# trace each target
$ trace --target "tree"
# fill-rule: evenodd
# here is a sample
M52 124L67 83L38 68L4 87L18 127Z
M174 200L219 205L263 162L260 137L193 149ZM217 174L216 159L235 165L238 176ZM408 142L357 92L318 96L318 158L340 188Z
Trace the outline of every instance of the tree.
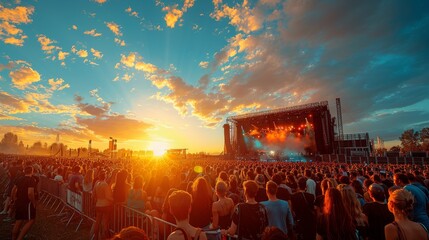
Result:
M392 146L389 151L396 152L400 152L401 150L400 146L398 145L396 146Z
M421 146L419 142L420 138L420 135L418 131L415 132L414 129L409 129L405 131L404 131L399 139L401 142L403 152L418 151L422 150L421 149Z
M423 128L420 132L420 141L422 146L422 150L427 151L429 151L429 128L427 127L428 128Z
M0 143L0 150L1 152L10 153L17 153L18 149L18 139L17 135L16 135L11 132L7 132L9 133L4 134L4 136Z

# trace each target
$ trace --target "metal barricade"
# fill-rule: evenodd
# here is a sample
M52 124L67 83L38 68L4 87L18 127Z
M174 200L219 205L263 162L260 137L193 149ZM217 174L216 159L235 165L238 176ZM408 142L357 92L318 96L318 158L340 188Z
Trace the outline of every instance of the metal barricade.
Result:
M114 232L120 232L121 229L129 226L133 226L138 227L142 229L146 232L150 239L156 239L155 233L158 232L154 229L155 225L153 223L153 217L137 210L126 206L122 204L115 204L114 209L113 218L111 224L111 229Z
M92 219L94 220L96 216L95 207L95 202L92 196L92 193L90 192L84 192L82 193L83 209L83 213L87 218Z
M159 218L155 217L153 217L153 224L152 231L154 232L153 237L154 240L165 240L167 239L169 234L174 231L174 230L177 226L174 224Z

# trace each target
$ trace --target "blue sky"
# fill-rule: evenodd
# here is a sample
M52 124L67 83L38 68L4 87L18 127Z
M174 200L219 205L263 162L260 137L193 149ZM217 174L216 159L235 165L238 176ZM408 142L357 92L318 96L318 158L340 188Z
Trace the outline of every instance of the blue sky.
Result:
M401 131L411 128L418 130L429 125L429 15L429 1L361 1L357 2L333 1L291 1L271 0L249 1L196 0L168 1L119 1L115 0L65 1L0 1L0 133L15 132L26 145L35 141L54 142L57 133L61 134L61 140L71 147L84 146L90 138L99 149L107 148L108 136L118 138L119 148L147 149L160 145L170 148L187 148L191 151L221 152L223 148L223 124L228 116L253 111L270 109L326 100L330 102L331 112L335 116L335 98L340 97L342 101L344 129L345 133L368 132L373 139L379 136L389 145L396 144Z

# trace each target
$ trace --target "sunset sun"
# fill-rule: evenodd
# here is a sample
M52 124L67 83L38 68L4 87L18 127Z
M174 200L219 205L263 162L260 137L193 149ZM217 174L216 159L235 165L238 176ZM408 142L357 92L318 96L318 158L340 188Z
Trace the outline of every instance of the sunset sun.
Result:
M160 156L164 155L169 147L169 145L167 143L163 142L151 142L148 147L149 150L153 151L155 157L156 156Z

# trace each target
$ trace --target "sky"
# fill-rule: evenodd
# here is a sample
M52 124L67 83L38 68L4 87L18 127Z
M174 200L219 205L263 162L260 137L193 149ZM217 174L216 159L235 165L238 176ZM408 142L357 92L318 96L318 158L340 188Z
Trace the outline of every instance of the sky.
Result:
M381 137L387 146L398 144L398 138L405 129L429 127L429 1L414 1L384 0L376 1L260 0L256 1L190 0L171 1L127 0L82 0L0 1L0 135L12 130L26 145L38 141L53 143L60 133L60 141L71 147L86 146L91 138L94 148L107 149L109 136L118 139L118 148L149 150L161 146L165 148L186 148L191 152L219 153L223 151L223 126L228 116L328 100L332 116L336 115L335 98L341 98L345 133L369 132L371 138Z

